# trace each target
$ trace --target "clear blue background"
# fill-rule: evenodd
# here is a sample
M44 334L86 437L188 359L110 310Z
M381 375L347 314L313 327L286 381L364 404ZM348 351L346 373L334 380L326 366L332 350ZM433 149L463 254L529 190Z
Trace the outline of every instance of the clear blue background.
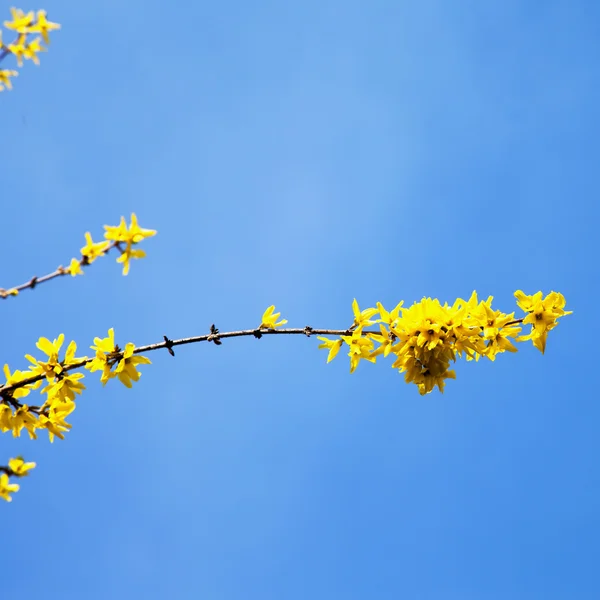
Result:
M11 93L2 93L1 287L11 287L77 256L85 230L100 238L104 226L135 210L142 225L160 232L143 246L149 254L123 279L113 257L98 261L80 278L56 281L1 304L2 362L21 369L40 335L78 340L81 353L112 325L119 341L140 344L205 333L213 322L223 331L256 326L265 308L274 302L292 326L347 327L354 296L363 307L431 296L451 302L476 290L506 312L515 309L513 291L561 290L574 312L552 332L544 357L529 344L492 362L460 363L445 393L422 397L385 363L363 364L351 377L345 355L328 365L314 338L240 339L155 354L132 391L113 381L104 388L91 376L64 443L0 437L1 460L22 453L39 466L2 512L3 568L2 597L81 599L129 598L226 599L597 599L600 595L600 484L596 344L598 183L600 6L593 1L489 2L307 0L303 2L45 1L50 20L62 22L40 67L26 64Z

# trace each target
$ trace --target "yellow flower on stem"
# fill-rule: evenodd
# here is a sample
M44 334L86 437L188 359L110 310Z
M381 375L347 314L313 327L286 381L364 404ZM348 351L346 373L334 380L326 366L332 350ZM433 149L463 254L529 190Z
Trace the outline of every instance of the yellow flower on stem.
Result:
M328 349L329 351L327 361L327 363L331 362L335 358L343 344L343 339L333 340L328 338L319 336L318 339L324 342L317 347L320 349Z
M20 456L16 458L11 458L9 461L8 466L15 476L27 476L29 471L36 467L36 462L30 462L26 463Z
M352 305L354 316L354 320L353 327L360 328L374 324L375 321L368 320L378 312L377 308L370 308L360 311L358 303L356 299L354 299Z
M23 66L23 59L27 51L27 49L24 43L25 39L25 35L21 35L16 42L8 45L7 47L8 51L14 55L16 59L17 63L19 67Z
M35 433L35 429L39 427L38 421L34 413L30 412L28 405L23 405L17 409L12 418L12 431L14 437L20 437L21 431L24 427L29 434L31 439L37 439L37 435Z
M40 44L40 38L36 38L25 46L23 53L24 58L31 60L37 65L39 65L39 59L36 54L40 52L45 52L48 50Z
M84 373L72 373L67 375L63 374L55 379L54 381L41 390L41 393L47 393L49 400L55 398L61 401L65 401L68 400L73 401L78 394L81 394L86 387L79 381L84 378Z
M82 256L86 259L87 263L90 264L99 257L103 256L109 248L110 244L108 241L106 241L95 243L93 241L90 233L86 232L85 236L86 242L85 246L81 248L81 252Z
M51 31L60 29L61 25L57 23L49 22L47 19L47 13L43 10L39 10L37 13L37 21L32 25L28 27L28 31L32 33L40 33L42 36L46 44L50 43L48 32Z
M18 72L14 70L2 69L0 72L0 91L2 91L5 87L10 90L12 87L12 83L10 78L18 76Z
M523 320L523 324L531 324L532 328L530 334L517 338L517 341L523 341L531 339L535 347L544 353L547 339L548 332L556 327L558 323L558 318L567 315L572 314L572 311L565 311L566 300L562 294L552 291L543 299L541 290L533 295L529 296L525 295L520 289L515 294L518 306L529 313Z
M350 358L350 373L353 373L361 360L363 359L373 363L376 363L376 358L371 354L374 348L373 341L367 338L362 335L362 328L354 330L350 336L344 335L340 337L347 343L350 348L348 355Z
M20 9L11 8L12 21L4 21L4 26L8 29L13 30L19 33L28 33L34 20L34 12L32 11L26 14Z
M371 353L372 358L383 354L386 358L392 350L395 339L395 335L382 324L380 324L380 334L368 334L369 338L379 343L379 347Z
M90 347L96 351L96 357L84 367L91 371L102 370L101 382L105 385L109 379L116 377L127 387L131 387L131 380L138 381L141 375L135 367L139 364L151 364L151 361L146 357L139 355L134 355L135 345L132 343L127 343L124 351L121 351L114 341L114 328L108 329L108 337L103 339L97 337L94 340L95 346ZM116 364L116 370L112 369Z
M24 380L32 377L32 372L16 370L11 374L8 364L4 364L4 374L6 379L5 386L13 385L19 383ZM24 385L15 389L10 395L15 399L26 397L32 389L36 389L41 385L41 381L25 385Z
M116 262L123 263L123 275L127 275L130 268L130 262L131 258L138 259L145 257L146 253L142 250L132 249L132 245L138 243L148 237L154 236L157 232L154 230L144 229L139 226L135 213L131 213L131 223L128 228L124 217L122 217L119 226L104 226L105 230L104 238L116 242L118 247L122 252ZM120 248L120 244L125 242L126 246L124 250Z
M12 430L12 424L13 412L11 408L6 404L2 403L0 406L0 431L4 433Z
M117 241L115 242L137 243L148 237L154 236L157 232L156 230L144 229L139 226L135 213L132 213L130 226L128 228L124 217L122 217L119 226L104 226L105 232L104 237L108 240Z
M287 323L288 321L284 319L278 322L277 321L281 314L282 313L274 313L275 307L276 306L272 305L267 308L263 314L261 323L258 329L274 329L283 325Z
M40 428L44 428L48 431L50 443L53 443L55 436L64 441L63 432L70 430L72 426L64 421L65 419L72 410L69 410L69 412L52 409L47 416L45 413L40 415L39 420ZM71 408L69 405L67 409Z
M30 355L24 355L32 364L31 373L44 375L51 384L55 377L60 375L63 371L63 365L69 365L85 359L74 356L77 347L74 341L70 342L65 354L65 360L59 361L59 353L64 340L64 334L60 334L59 337L52 342L48 339L44 337L40 337L36 345L39 349L47 355L48 361L41 361Z
M77 275L83 275L84 273L81 267L81 261L75 258L72 258L69 265L65 270L68 273L73 277Z
M3 472L0 476L0 498L1 498L9 502L13 501L10 494L18 491L21 487L17 484L12 484L10 483L8 475Z
M130 269L130 261L132 258L137 259L144 258L146 255L145 251L138 249L132 249L131 243L127 243L125 250L121 250L121 255L117 259L117 263L123 263L123 276L127 275Z
M126 387L131 388L132 386L131 381L138 381L141 375L141 373L135 368L139 364L151 364L151 361L147 357L140 355L134 355L135 345L132 343L127 343L122 358L119 362L115 370L119 379Z

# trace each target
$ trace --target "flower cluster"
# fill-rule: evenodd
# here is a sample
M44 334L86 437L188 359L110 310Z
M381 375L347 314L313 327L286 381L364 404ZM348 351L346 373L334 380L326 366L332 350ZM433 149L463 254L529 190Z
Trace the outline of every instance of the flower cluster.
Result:
M107 339L96 338L92 348L96 353L95 358L75 357L77 346L73 340L68 344L63 358L58 358L65 338L63 334L53 341L42 336L36 345L46 356L41 360L28 354L26 358L31 364L26 371L15 370L12 374L8 365L4 366L5 383L0 388L0 432L12 432L13 436L20 437L23 428L27 431L31 439L37 439L37 430L46 429L51 442L56 438L64 439L64 433L72 427L66 420L76 407L76 399L86 387L83 383L84 373L72 371L84 367L91 371L102 370L101 380L104 385L110 378L117 377L126 387L131 387L131 381L138 381L141 375L136 367L140 364L151 364L148 358L134 354L135 346L131 343L127 343L123 352L114 342L114 332L111 328ZM21 400L38 388L45 399L40 405L29 405Z
M10 477L15 477L20 478L28 475L30 470L36 467L36 463L32 462L25 462L22 457L17 457L9 460L8 466L0 466L0 498L9 502L12 501L10 494L18 491L20 488L19 484L11 483L10 481Z
M492 297L479 301L474 291L469 300L457 299L452 306L440 303L437 299L425 298L405 309L401 302L389 313L379 302L376 307L361 311L355 299L353 304L354 322L347 332L336 339L318 337L324 342L318 347L329 350L328 362L335 358L344 343L349 347L350 373L354 372L361 359L374 363L379 356L394 356L392 367L405 375L405 382L417 384L421 396L428 393L436 387L443 392L446 379L456 379L455 371L450 369L451 363L464 356L468 361L485 357L493 361L499 353L518 351L514 343L529 340L544 353L547 333L557 325L558 318L572 313L564 310L565 300L561 294L552 292L542 299L542 291L530 297L519 290L515 294L519 307L528 313L526 317L515 319L515 313L506 314L492 308ZM527 335L520 336L521 324L532 324L532 331ZM379 323L379 331L365 331L364 327Z
M90 264L98 258L106 254L111 248L116 247L120 252L117 262L123 264L123 275L127 275L130 268L130 262L132 258L138 259L147 256L143 250L133 249L133 245L148 237L156 235L156 230L144 229L139 226L136 215L132 212L129 228L123 216L118 226L104 226L105 232L103 241L94 243L89 232L85 233L86 245L81 250L82 260L73 258L68 269L69 273L74 276L83 273L80 266Z
M515 343L529 340L544 353L548 332L556 326L559 318L572 313L564 310L565 298L554 291L543 298L541 291L529 297L519 290L515 294L519 306L527 313L525 317L515 318L515 313L506 314L492 308L492 297L479 301L475 291L468 300L457 299L452 306L440 303L437 299L425 298L406 308L401 301L392 311L386 310L380 302L374 307L361 310L355 299L353 305L354 321L347 330L315 329L311 327L283 329L286 322L272 304L265 310L258 328L239 331L221 332L213 323L209 334L175 340L164 337L164 342L136 348L133 343L127 343L122 350L115 342L114 329L109 329L107 337L94 339L93 358L75 356L77 347L74 341L69 343L61 360L60 353L65 338L62 334L54 341L41 337L36 345L45 356L41 359L26 355L30 365L28 370L11 372L8 365L3 366L6 382L0 386L0 432L10 432L18 438L24 428L32 439L36 439L38 429L47 429L51 442L56 437L64 440L64 433L72 427L65 421L75 408L75 401L85 388L82 382L85 374L75 371L83 367L92 372L100 371L103 385L115 377L128 387L141 376L137 366L151 363L142 353L165 348L174 357L173 347L198 342L213 342L219 346L223 339L242 336L253 336L259 339L264 335L278 334L303 335L337 335L336 339L318 337L323 343L318 347L328 349L328 362L335 358L345 343L349 347L350 373L354 372L362 359L375 363L378 357L393 357L392 367L404 375L406 382L416 384L421 395L429 393L436 387L443 393L446 380L456 378L449 365L464 356L468 360L479 360L482 356L494 361L498 354L517 351ZM107 228L107 233L115 243L133 244L148 235L148 231L139 229L136 222L128 229L123 221L117 228ZM9 482L8 476L21 474L23 465L15 463L1 468L0 497L10 500L10 493L18 489L18 485ZM40 406L31 406L21 401L38 388L46 398ZM531 332L521 336L522 325L531 324ZM90 238L90 256L95 252ZM379 330L367 329L378 324Z
M121 216L121 223L117 226L104 226L105 230L104 239L95 243L90 233L86 231L85 236L86 244L80 249L80 258L72 258L67 267L59 266L55 271L41 277L34 277L25 283L9 289L0 288L0 300L13 296L17 296L21 290L28 288L32 289L38 285L61 276L70 275L74 277L84 274L83 268L91 264L97 259L106 255L110 250L115 249L120 253L117 262L123 264L123 276L129 273L131 258L138 259L146 256L145 252L132 247L144 239L156 235L156 230L144 229L139 226L136 215L132 212L130 226L126 224L125 218Z
M22 67L25 60L30 60L39 66L39 59L38 54L47 50L42 41L46 44L50 43L48 32L59 29L61 25L47 21L47 16L44 10L37 11L37 15L32 11L26 13L18 8L11 8L12 19L4 22L4 26L15 33L16 37L11 43L5 44L2 40L2 33L0 29L0 61L10 55L15 57L18 67ZM13 69L0 69L0 91L13 88L11 78L18 76L18 72ZM30 35L40 34L31 39Z

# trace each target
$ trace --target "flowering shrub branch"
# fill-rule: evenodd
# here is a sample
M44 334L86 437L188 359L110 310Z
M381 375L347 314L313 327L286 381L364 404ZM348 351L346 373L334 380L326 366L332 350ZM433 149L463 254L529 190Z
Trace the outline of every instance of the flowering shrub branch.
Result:
M548 333L558 325L558 319L572 313L565 310L565 298L554 290L544 297L541 291L529 296L519 289L515 294L518 306L525 314L521 317L492 308L492 297L480 301L475 291L467 301L459 298L451 305L427 297L405 308L402 301L389 311L381 304L361 310L356 300L352 303L353 321L347 329L283 328L287 322L271 305L265 310L258 326L250 329L222 332L213 324L207 334L173 340L163 335L163 341L137 348L131 341L120 347L115 341L114 330L109 328L107 338L94 337L93 356L76 357L77 345L72 340L63 352L64 334L52 341L40 336L36 345L43 358L26 355L29 366L24 370L11 370L8 364L3 365L4 383L0 383L0 432L19 437L24 429L35 440L40 430L47 431L51 443L56 438L63 439L72 426L66 420L76 407L76 401L86 388L83 382L87 372L99 372L102 385L115 378L129 388L142 377L138 366L152 363L144 354L165 348L173 357L175 347L205 341L220 347L225 339L251 336L257 339L271 335L289 335L316 336L322 342L318 348L328 350L327 362L332 361L344 346L348 351L350 373L354 372L362 360L373 363L380 359L390 358L391 367L403 375L406 382L416 385L420 395L430 394L436 387L443 393L446 380L457 378L450 366L458 360L477 361L484 358L494 361L499 354L517 351L516 343L529 341L544 354ZM123 217L118 226L105 226L104 240L95 243L88 231L79 258L72 258L69 265L15 287L0 290L0 298L15 296L21 291L65 275L83 275L83 269L114 249L120 253L116 261L123 265L123 274L128 275L131 260L144 257L146 253L135 246L144 239L155 235L156 231L140 227L133 213L129 226ZM37 53L45 50L39 37L29 42L27 36L37 33L49 44L48 32L60 28L58 24L47 21L45 12L29 13L13 8L11 21L4 22L5 27L16 32L16 40L8 45L3 44L0 36L0 62L12 53L20 67L25 59L38 63ZM0 498L11 501L11 494L20 489L13 479L26 476L36 465L17 456L0 468ZM9 88L16 71L0 70L0 89ZM38 389L42 397L38 404L28 404L23 400ZM522 333L523 327L530 325L530 331Z
M21 291L28 288L33 289L38 285L64 275L78 276L84 274L83 269L91 264L97 259L109 253L112 249L116 248L120 254L116 261L123 264L123 276L129 273L131 259L138 259L146 256L144 251L133 248L133 245L138 243L145 238L155 235L157 231L139 228L135 213L132 213L130 227L126 225L124 217L118 226L105 226L105 240L95 243L88 231L85 235L86 245L81 248L81 258L72 258L68 267L59 266L56 270L42 277L35 276L25 283L8 289L0 288L0 298L5 299L12 296L16 296Z
M42 43L42 39L46 44L50 43L48 32L59 29L61 25L47 21L45 10L39 10L35 16L33 10L26 14L18 8L11 8L12 21L4 21L4 27L15 32L16 36L10 44L4 44L2 40L2 30L0 30L0 63L9 55L15 56L18 68L23 66L23 60L31 60L34 64L39 65L38 53L48 51ZM0 91L7 89L12 89L12 78L18 76L18 72L13 69L0 69ZM41 38L38 36L31 40L28 38L33 34L40 34Z
M92 372L101 371L100 380L103 385L115 378L128 387L140 379L139 365L152 363L144 354L165 348L173 357L175 347L194 343L211 342L220 347L227 338L250 336L258 339L270 335L316 335L321 342L319 348L328 350L327 363L335 358L343 346L347 346L352 374L362 359L374 363L380 358L392 358L391 366L404 376L405 381L416 385L421 395L431 393L436 386L443 393L446 380L457 378L449 364L463 357L468 361L484 358L494 361L498 354L517 351L516 342L531 341L543 354L548 333L557 326L559 318L569 314L563 295L552 291L544 297L541 291L529 296L519 290L515 294L518 306L525 312L525 316L516 318L514 312L508 314L492 308L492 297L479 301L475 291L468 300L458 299L451 305L426 297L406 308L401 301L390 312L381 304L361 310L355 298L352 305L353 321L347 329L320 329L309 326L298 328L282 328L287 322L271 305L264 311L259 326L250 329L222 332L213 324L207 334L173 340L163 335L163 341L139 347L128 341L122 349L115 341L114 330L110 328L106 338L94 338L93 356L76 357L76 341L70 341L61 359L64 334L52 341L41 336L35 346L45 355L43 360L27 354L29 369L11 371L9 364L4 365L5 382L0 387L0 432L10 432L18 438L24 428L32 439L37 439L38 430L47 430L50 440L63 439L72 426L65 420L75 410L77 397L85 390L83 369ZM155 235L157 231L140 228L133 213L129 227L123 217L118 227L105 226L105 241L95 243L88 232L80 261L74 258L68 272L75 276L83 264L89 264L113 247L119 248L124 275L128 272L130 259L144 257L145 253L132 247L145 238ZM7 499L19 486L9 481L20 472L10 464L0 468L0 497ZM21 401L38 388L43 397L41 404L31 405ZM528 333L521 335L523 324L532 326Z

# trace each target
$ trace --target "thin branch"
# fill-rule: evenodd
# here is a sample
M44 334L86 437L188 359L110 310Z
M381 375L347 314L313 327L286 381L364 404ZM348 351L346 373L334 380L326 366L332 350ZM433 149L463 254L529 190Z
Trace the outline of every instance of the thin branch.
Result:
M70 275L69 269L60 265L56 270L41 277L34 276L28 281L20 285L8 289L0 288L0 299L5 299L11 296L11 292L15 290L19 292L26 289L33 289L38 285L46 282L61 276ZM120 250L119 243L112 241L104 252L103 256L107 254L112 249L116 247ZM88 267L90 264L85 256L78 261L81 267Z
M212 324L211 333L203 335L172 340L163 335L164 341L135 348L132 354L141 354L166 348L172 356L174 356L173 347L203 342L211 342L221 346L221 340L236 337L254 337L258 339L264 336L275 335L302 335L308 337L313 335L334 336L344 336L352 334L354 326L344 329L318 329L308 326L300 328L263 329L259 328L233 331L220 333ZM45 375L39 374L10 385L0 386L0 397L4 403L19 404L11 395L14 390L46 379ZM93 361L95 357L86 357L86 358L62 367L64 373L81 368ZM111 357L116 363L122 358L123 352L118 348ZM372 331L363 331L362 336L371 334L380 335L380 331L374 330ZM511 321L508 325L521 323L523 319ZM40 407L29 407L34 413Z

